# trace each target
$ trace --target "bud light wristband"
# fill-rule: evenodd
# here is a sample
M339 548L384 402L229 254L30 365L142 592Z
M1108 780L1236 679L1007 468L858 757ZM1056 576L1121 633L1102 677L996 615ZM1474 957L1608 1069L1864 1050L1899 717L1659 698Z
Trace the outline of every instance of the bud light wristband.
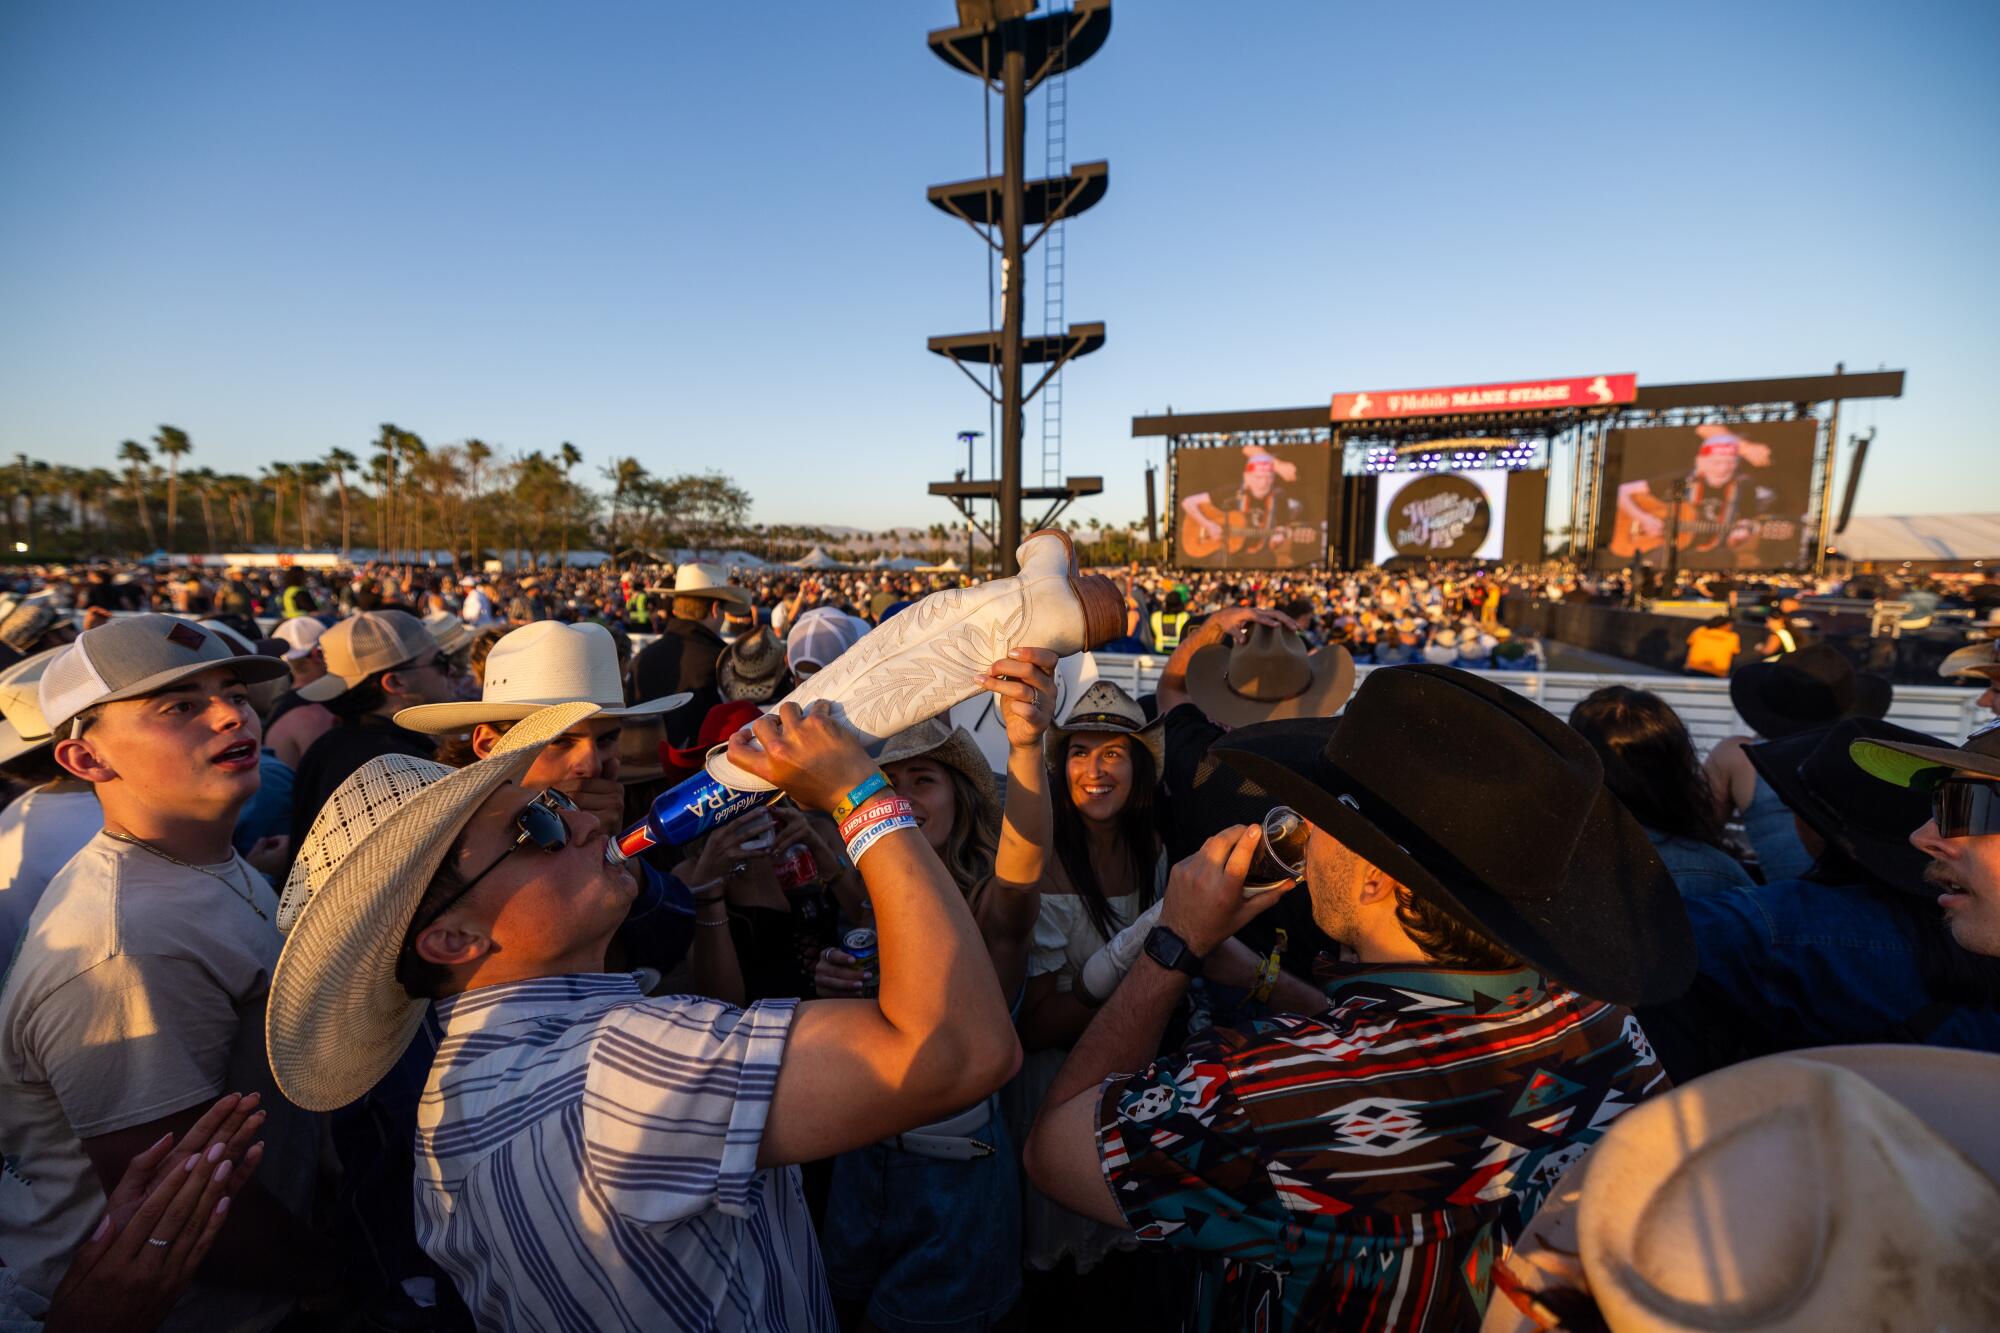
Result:
M908 799L884 796L862 806L839 825L839 832L843 842L850 841L865 828L872 824L895 815L915 815L914 807Z
M914 816L898 815L872 825L857 836L847 847L849 859L858 865L862 856L886 835L905 829L915 830L918 826Z
M863 802L890 787L890 782L886 775L878 770L848 792L844 798L836 804L831 813L837 824L846 821Z

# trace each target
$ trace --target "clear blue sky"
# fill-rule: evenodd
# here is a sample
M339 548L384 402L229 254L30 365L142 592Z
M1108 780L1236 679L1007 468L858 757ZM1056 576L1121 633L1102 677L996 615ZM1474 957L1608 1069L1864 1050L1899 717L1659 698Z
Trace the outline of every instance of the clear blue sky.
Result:
M754 492L757 519L883 526L953 517L922 485L951 475L956 430L987 425L984 401L923 339L985 324L986 271L977 239L923 202L927 184L981 174L980 91L927 52L925 30L953 22L949 0L851 0L836 4L166 4L16 0L0 12L0 449L86 464L170 421L193 434L196 462L227 470L361 446L390 419L438 443L476 435L512 452L575 441L592 465L630 452L657 473L722 467ZM1108 47L1070 78L1070 157L1111 161L1110 197L1069 229L1069 317L1107 321L1110 345L1068 375L1068 471L1105 473L1109 493L1084 513L1121 523L1142 513L1134 413L1305 404L1337 391L1630 370L1652 383L1895 366L1910 371L1905 400L1857 407L1843 424L1880 427L1860 509L1880 513L2000 509L2000 319L2000 7L1989 4L1410 5L1122 1Z

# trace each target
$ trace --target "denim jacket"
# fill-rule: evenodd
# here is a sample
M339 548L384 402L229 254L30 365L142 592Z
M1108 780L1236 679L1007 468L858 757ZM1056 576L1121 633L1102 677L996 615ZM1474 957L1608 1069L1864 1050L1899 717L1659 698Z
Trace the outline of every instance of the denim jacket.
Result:
M1745 868L1731 856L1718 848L1688 837L1665 834L1649 828L1644 830L1675 882L1683 898L1730 889L1753 887L1755 882Z

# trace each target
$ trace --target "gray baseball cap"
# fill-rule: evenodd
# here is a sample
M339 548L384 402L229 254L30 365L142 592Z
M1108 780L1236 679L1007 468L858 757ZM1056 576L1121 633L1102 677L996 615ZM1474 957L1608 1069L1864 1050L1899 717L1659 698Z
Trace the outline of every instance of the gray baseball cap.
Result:
M409 664L425 654L439 650L439 644L416 616L400 610L364 612L338 622L317 640L327 666L327 673L295 691L300 698L322 704L361 684L370 675Z
M289 673L281 660L260 656L237 656L228 642L200 625L179 617L151 613L118 618L88 631L50 660L39 683L39 703L46 724L53 735L82 711L102 703L139 698L161 691L185 678L218 667L231 667L246 684L268 680Z

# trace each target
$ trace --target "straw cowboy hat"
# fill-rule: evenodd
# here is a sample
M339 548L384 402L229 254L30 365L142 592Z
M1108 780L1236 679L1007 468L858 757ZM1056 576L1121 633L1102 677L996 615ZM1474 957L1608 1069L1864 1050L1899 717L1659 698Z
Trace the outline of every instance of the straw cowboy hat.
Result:
M767 627L759 627L736 638L720 655L717 668L717 685L721 698L726 701L768 702L786 680L786 656L784 643Z
M925 758L955 770L969 780L980 804L996 812L1001 809L1001 801L995 777L976 741L964 728L954 726L942 715L917 724L890 738L877 758L878 766L884 768L894 763Z
M287 1097L306 1110L334 1110L365 1094L401 1058L429 1003L410 996L396 977L396 963L412 918L426 890L467 820L492 793L523 775L549 741L600 711L594 703L574 702L541 709L512 728L489 757L457 770L409 755L385 755L369 761L337 788L311 826L281 895L277 924L288 935L270 982L266 1022L267 1053L274 1076Z
M1343 646L1331 645L1309 654L1301 635L1257 621L1241 643L1216 643L1198 650L1188 662L1185 687L1191 699L1212 721L1232 727L1276 719L1333 715L1354 690L1356 671L1352 656Z
M1163 717L1147 721L1140 705L1115 682L1100 679L1089 685L1077 698L1065 716L1051 725L1044 738L1045 756L1052 765L1065 761L1070 737L1075 734L1115 733L1135 736L1151 754L1156 775L1162 771L1164 764Z
M598 704L598 715L609 718L644 716L672 710L688 702L692 695L684 692L630 706L624 704L624 688L614 638L603 626L591 623L568 625L554 621L537 621L506 633L493 647L485 662L481 700L413 706L395 714L395 724L425 734L459 734L479 723L515 722L551 705L581 701Z
M742 606L749 605L749 597L745 591L729 583L727 571L720 566L701 563L688 563L677 568L671 593L673 597L696 597L723 601Z
M1544 1295L1553 1287L1584 1288L1613 1333L1770 1333L1830 1329L1966 1329L1994 1327L2000 1307L2000 1141L1989 1109L2000 1088L2000 1055L1906 1045L1819 1048L1754 1060L1707 1075L1626 1112L1564 1178L1507 1265L1484 1327L1490 1333L1535 1326L1514 1314L1524 1302L1509 1287Z
M474 637L474 633L461 617L450 612L440 611L422 617L422 623L441 651L448 656L457 653L470 645Z
M1983 642L1972 643L1957 649L1946 656L1940 664L1938 674L1943 678L1983 677L1989 680L2000 681L2000 639L1990 639Z
M41 677L48 664L66 645L60 645L25 658L0 673L0 736L0 764L8 763L51 743L54 739L40 709L38 694Z

